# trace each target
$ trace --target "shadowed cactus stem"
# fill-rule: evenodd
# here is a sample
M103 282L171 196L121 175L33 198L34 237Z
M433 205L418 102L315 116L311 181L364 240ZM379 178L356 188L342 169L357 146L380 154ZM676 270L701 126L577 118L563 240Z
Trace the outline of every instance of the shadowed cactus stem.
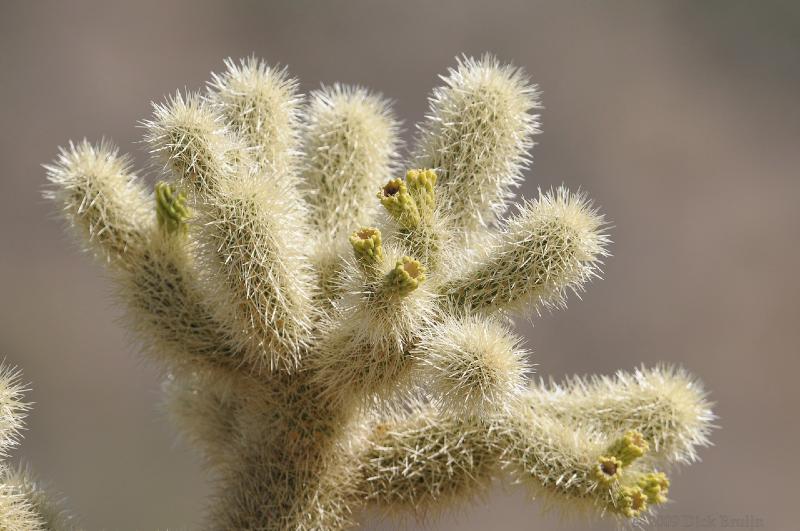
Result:
M48 169L50 196L89 248L109 265L130 322L150 356L164 366L169 407L189 441L200 448L219 483L206 526L213 529L328 530L357 526L364 508L373 505L393 514L427 514L479 495L502 473L568 513L590 512L620 519L642 519L666 499L669 481L661 469L696 460L698 448L707 444L712 414L700 384L681 370L664 367L549 384L529 380L528 353L510 327L510 315L563 307L570 292L580 292L599 272L609 242L604 219L585 194L560 187L520 203L515 214L503 218L528 163L538 125L538 90L521 70L487 57L461 59L431 96L429 114L419 126L411 162L403 171L397 165L398 125L385 99L364 89L332 85L303 98L286 70L273 68L254 58L227 62L202 93L177 94L155 105L144 136L163 179L151 194L131 172L129 161L107 142L69 144ZM17 531L46 517L30 482L7 479L2 486L14 495L0 498L0 527ZM24 411L10 372L0 373L0 451L7 452Z

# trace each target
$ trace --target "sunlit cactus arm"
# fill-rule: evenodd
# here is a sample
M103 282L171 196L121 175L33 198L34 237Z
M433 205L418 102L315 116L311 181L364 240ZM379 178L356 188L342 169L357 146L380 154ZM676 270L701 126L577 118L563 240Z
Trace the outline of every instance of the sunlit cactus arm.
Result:
M485 313L496 311L521 311L531 308L550 307L564 305L567 290L581 291L585 283L597 274L608 240L604 232L603 218L593 208L583 194L572 194L562 187L554 191L541 193L537 199L523 204L516 215L507 221L499 234L466 269L441 287L442 294L455 312L466 310Z
M650 456L665 464L673 462L690 463L696 459L698 449L709 444L709 432L714 418L701 383L683 370L663 366L650 369L642 368L632 372L619 372L613 377L572 378L560 383L534 385L526 392L525 399L531 409L586 429L611 433L634 430L642 433L651 446Z
M538 115L532 113L539 107L537 87L529 82L522 71L510 65L502 65L492 56L486 55L480 59L464 58L443 78L445 86L435 89L430 99L430 111L425 121L418 125L419 133L416 150L416 163L418 167L439 169L442 200L458 231L468 237L470 233L494 223L505 210L515 188L522 179L522 172L529 162L529 150L533 145L532 136L538 132Z
M306 109L302 133L302 190L309 209L309 220L317 235L313 260L318 279L319 295L323 301L333 301L341 296L338 279L343 267L342 255L348 252L346 235L361 226L369 224L378 206L372 195L382 181L390 174L399 142L398 135L399 124L392 114L389 102L363 88L336 84L312 92Z
M196 233L210 305L219 321L226 325L241 346L250 365L259 368L291 370L298 366L301 351L309 339L314 310L310 303L312 290L308 263L305 257L310 238L289 197L276 192L282 189L274 183L275 175L255 173L246 153L246 146L197 95L176 96L164 104L156 106L153 120L147 122L147 139L153 151L171 167L180 184L192 191L197 216Z
M373 197L374 192L390 175L399 143L398 134L399 125L392 113L389 102L380 96L362 88L336 84L311 92L303 133L303 186L310 209L311 224L326 238L340 237L370 222L378 206Z
M0 528L9 531L48 531L43 520L26 496L15 485L8 483L6 477L10 473L6 465L0 465Z
M366 503L374 504L387 513L406 511L423 515L471 499L482 493L497 474L503 449L500 427L474 417L461 417L439 414L434 409L421 404L414 404L409 411L394 411L375 424L367 445L359 460L362 495Z
M651 461L642 457L649 451L649 445L640 433L633 431L609 435L585 430L531 408L522 407L513 417L508 417L509 427L506 431L506 451L503 456L503 465L516 480L526 485L535 497L544 499L546 504L560 507L565 514L611 514L627 519L643 517L657 505L665 501L669 483L665 476L653 469ZM660 483L658 489L650 483L657 479Z
M475 497L502 471L507 470L514 479L528 486L534 495L561 506L569 513L613 514L623 518L638 518L666 500L669 482L664 474L654 471L643 457L649 448L640 433L630 432L609 438L601 434L577 430L561 421L534 412L481 418L443 414L421 405L407 411L391 415L375 425L367 446L360 460L360 473L364 500L388 512L408 511L426 514Z
M248 154L260 170L279 175L293 186L297 186L298 144L298 131L302 98L297 92L298 81L290 77L286 69L273 67L252 56L237 62L231 59L225 61L226 71L220 74L212 74L212 80L209 85L208 98L212 106L241 138L248 147Z
M241 139L247 159L253 163L253 171L267 179L274 195L283 197L284 214L301 233L300 227L308 213L300 192L299 165L302 160L299 156L302 96L298 92L298 81L290 77L287 69L273 67L252 56L237 63L231 59L225 61L226 71L220 74L212 73L212 80L209 84L207 98L211 106L221 117L229 130Z
M24 385L20 383L20 372L0 363L0 460L8 456L10 451L16 446L22 429L24 425L24 420L30 405L23 400L23 394L26 389Z
M105 140L98 145L92 145L86 139L76 144L70 142L69 147L61 148L57 159L51 164L45 166L51 186L44 195L55 201L69 223L73 226L92 252L105 261L124 268L129 263L127 258L130 254L139 253L146 245L147 234L153 223L154 213L149 195L131 171L131 161L129 157L120 155L117 148Z
M195 362L214 366L240 364L241 360L230 350L232 343L212 316L211 311L205 303L195 276L185 234L186 220L189 214L175 191L163 186L157 191L156 200L142 188L129 168L129 161L107 141L95 146L85 141L62 150L58 159L47 168L52 187L46 194L60 205L65 216L93 251L111 266L120 296L126 306L126 315L133 328L139 332L153 356L166 362L173 368Z

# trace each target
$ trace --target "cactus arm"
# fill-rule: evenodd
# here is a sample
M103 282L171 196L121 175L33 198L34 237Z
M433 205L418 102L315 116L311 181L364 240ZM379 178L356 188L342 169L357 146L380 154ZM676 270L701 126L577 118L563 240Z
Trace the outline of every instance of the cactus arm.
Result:
M502 215L529 162L528 151L533 145L532 136L538 132L538 115L531 113L540 107L537 88L529 82L523 72L511 66L501 66L497 60L487 55L480 59L463 58L443 79L446 85L434 90L430 98L430 111L425 120L416 127L419 131L415 150L417 167L439 169L442 202L459 234L463 234L468 242L473 233L491 225Z
M64 149L55 163L47 168L52 187L47 195L61 205L63 213L92 251L109 265L114 273L121 299L126 303L128 320L146 341L153 356L165 361L173 368L199 364L213 366L237 364L242 362L228 346L232 343L212 317L209 309L204 303L195 277L182 227L185 222L175 204L166 205L163 188L160 202L154 203L129 169L129 161L107 142L94 146L85 141Z
M603 221L582 194L572 194L562 187L553 192L541 193L538 199L524 204L516 216L510 219L483 252L467 269L444 283L439 290L454 312L467 311L482 313L497 311L517 312L533 308L563 306L568 289L579 293L587 281L598 275L600 262L606 251L607 238L603 232Z
M650 456L663 465L671 463L689 463L696 460L698 448L708 445L708 435L714 418L701 383L681 369L660 366L651 369L643 368L630 372L621 371L612 377L571 378L564 382L535 385L528 390L525 399L531 409L589 430L613 433L635 430L643 434L651 446Z
M348 267L347 276L350 280L347 297L343 300L341 313L324 328L315 356L310 362L314 380L326 398L338 404L347 405L365 404L376 395L387 395L410 376L410 370L414 361L409 351L417 335L431 320L433 307L432 293L425 287L426 271L420 262L408 256L399 256L395 249L382 247L380 233L377 229L365 228L353 233L350 238L356 262Z
M195 94L184 98L178 94L165 104L156 106L154 119L146 123L149 144L171 167L179 182L192 192L198 219L196 237L201 254L200 264L208 289L210 306L215 309L215 317L227 327L242 349L249 364L257 368L291 370L299 365L301 351L307 345L312 319L310 272L306 258L309 236L290 197L280 193L282 188L277 175L255 173L245 145Z
M390 513L405 511L427 513L439 506L469 499L483 492L498 471L502 449L500 434L481 419L440 415L431 408L418 404L406 412L392 412L375 423L367 443L359 460L361 491L365 502L373 504Z
M24 466L11 467L5 460L13 448L18 444L21 431L24 427L24 420L30 405L23 398L27 387L20 382L20 372L0 362L0 529L7 531L68 531L74 529L72 518L63 508L60 502L45 491L41 484L33 479L32 473Z
M650 448L639 432L630 432L611 438L575 427L532 410L494 417L456 416L440 413L422 405L405 412L391 414L375 424L359 461L362 499L390 513L405 511L427 514L437 509L467 501L485 492L489 484L505 469L515 480L528 486L534 496L543 497L552 504L559 504L572 513L586 512L607 513L623 518L640 518L653 506L665 502L669 482L663 474L653 471L649 460L642 458Z
M347 235L352 231L371 222L378 205L371 196L373 192L392 171L399 143L398 134L399 125L392 113L387 100L362 88L337 84L311 92L302 129L302 144L301 189L309 210L309 222L318 235L312 258L317 275L317 283L322 304L328 306L341 297L339 278L344 266L341 256L347 254Z

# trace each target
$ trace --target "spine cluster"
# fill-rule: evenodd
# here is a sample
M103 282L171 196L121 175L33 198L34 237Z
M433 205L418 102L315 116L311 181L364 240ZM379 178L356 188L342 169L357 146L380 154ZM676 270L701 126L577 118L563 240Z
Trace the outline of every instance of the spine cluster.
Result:
M538 126L538 91L521 70L488 57L460 60L430 97L430 113L419 126L410 168L398 169L399 127L386 100L362 88L333 85L302 97L289 74L253 58L227 64L203 92L176 95L157 105L145 124L145 139L162 174L153 191L147 190L111 144L71 143L48 169L51 197L93 253L109 265L132 326L152 356L164 367L169 406L188 439L201 449L221 485L209 511L209 529L331 530L356 526L362 508L371 504L391 513L427 514L479 495L502 473L570 513L588 511L624 519L642 519L667 498L669 481L661 469L695 460L697 448L706 444L712 415L700 385L683 371L664 367L550 384L529 380L528 354L508 318L544 308L563 307L570 292L580 292L599 271L608 243L603 218L584 194L558 188L521 203L514 214L503 218L523 174ZM46 519L29 481L6 480L13 504L0 510L2 528L21 531L36 517L44 529L65 529L68 524ZM0 377L0 445L12 439L23 411L13 376Z

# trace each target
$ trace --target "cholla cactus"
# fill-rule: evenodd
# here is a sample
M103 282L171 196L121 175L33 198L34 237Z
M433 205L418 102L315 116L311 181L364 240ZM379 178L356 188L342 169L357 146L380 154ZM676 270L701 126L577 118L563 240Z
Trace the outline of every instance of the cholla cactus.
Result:
M155 106L144 136L165 180L150 193L111 144L71 143L48 168L51 196L93 252L110 266L133 328L166 371L168 402L189 439L201 448L221 485L210 510L209 529L339 529L355 525L360 510L370 503L390 512L429 513L444 505L474 498L502 472L572 513L586 510L623 519L640 519L666 500L669 481L661 469L695 460L697 447L705 445L712 415L700 385L683 371L662 367L550 385L529 381L526 351L510 327L510 315L563 306L567 296L597 276L608 243L603 218L584 195L557 188L519 205L514 214L502 221L538 131L538 92L521 70L489 58L460 60L431 98L431 113L421 125L412 169L397 169L398 125L385 100L367 90L336 85L313 92L305 106L289 74L254 59L228 63L203 93L178 94Z
M60 501L52 499L43 489L26 467L13 467L2 461L17 443L29 405L23 401L24 386L20 384L18 372L4 365L0 365L0 529L7 531L44 531L53 529L66 530L74 529L72 518L61 506Z

